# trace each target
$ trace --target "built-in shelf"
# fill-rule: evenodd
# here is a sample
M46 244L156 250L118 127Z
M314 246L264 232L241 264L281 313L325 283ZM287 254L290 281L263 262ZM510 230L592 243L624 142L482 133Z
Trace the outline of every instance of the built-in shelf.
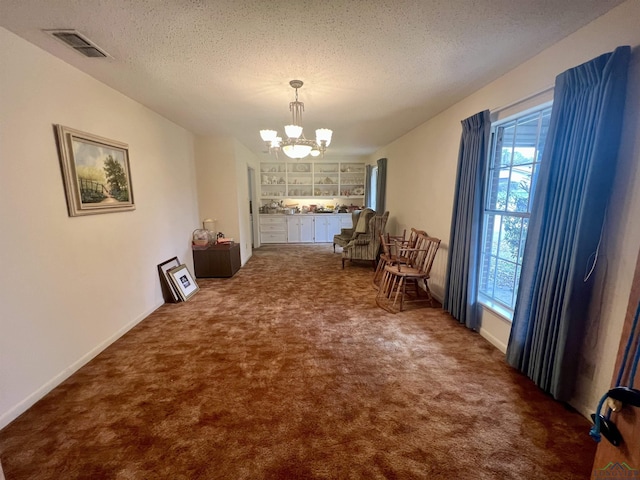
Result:
M262 162L260 168L261 199L287 198L363 198L365 190L365 164L352 162Z

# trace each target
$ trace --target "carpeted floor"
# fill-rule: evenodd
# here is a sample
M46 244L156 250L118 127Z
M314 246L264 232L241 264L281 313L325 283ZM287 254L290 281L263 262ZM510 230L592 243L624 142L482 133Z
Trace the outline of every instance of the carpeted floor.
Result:
M504 363L503 355L478 335L464 328L438 308L421 308L394 315L376 307L369 264L340 266L340 254L333 254L329 245L268 247L256 250L247 264L232 279L199 279L201 291L186 303L164 305L7 427L0 432L0 458L7 480L40 479L457 479L589 479L595 446L588 436L589 421L550 399Z

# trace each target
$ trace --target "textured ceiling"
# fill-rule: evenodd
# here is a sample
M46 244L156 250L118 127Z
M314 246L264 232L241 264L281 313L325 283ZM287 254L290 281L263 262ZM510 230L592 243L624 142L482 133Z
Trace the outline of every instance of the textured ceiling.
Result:
M193 132L205 135L232 135L262 157L265 149L257 131L262 128L281 129L289 119L288 105L295 93L287 83L294 78L306 82L298 94L305 105L303 124L307 137L313 137L314 128L325 127L335 130L329 155L365 155L401 136L449 106L621 3L620 0L259 0L0 0L0 25ZM54 28L77 29L113 57L106 59L85 58L41 31Z

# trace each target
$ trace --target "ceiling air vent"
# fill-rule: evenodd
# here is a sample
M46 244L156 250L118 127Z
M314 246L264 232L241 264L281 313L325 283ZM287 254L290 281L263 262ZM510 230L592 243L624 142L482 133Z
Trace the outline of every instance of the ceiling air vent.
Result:
M81 34L75 30L70 30L67 29L63 30L44 30L45 32L61 41L78 52L87 57L98 58L102 58L110 56L106 52L97 46Z

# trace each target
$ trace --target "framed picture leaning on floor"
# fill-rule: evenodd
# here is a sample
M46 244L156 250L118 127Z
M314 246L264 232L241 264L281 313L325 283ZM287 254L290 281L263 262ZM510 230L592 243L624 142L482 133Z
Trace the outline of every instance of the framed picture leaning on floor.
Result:
M168 271L173 268L177 267L181 265L181 264L176 256L158 265L158 268L163 296L166 302L171 302L175 303L182 301L177 289L169 277Z
M193 277L184 263L168 270L168 275L178 294L183 301L186 301L197 292L199 288Z

